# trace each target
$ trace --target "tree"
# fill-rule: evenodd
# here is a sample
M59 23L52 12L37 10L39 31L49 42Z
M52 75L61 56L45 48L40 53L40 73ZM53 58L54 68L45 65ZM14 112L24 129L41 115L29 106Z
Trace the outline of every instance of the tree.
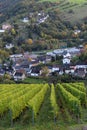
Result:
M4 77L4 79L10 80L11 78L12 77L8 74L5 74Z
M49 73L49 70L47 66L46 66L42 68L42 73L40 74L44 77L47 77Z
M14 28L12 28L11 33L11 34L15 36L16 34L16 32Z
M26 42L27 44L31 45L33 42L33 40L31 39L27 39Z

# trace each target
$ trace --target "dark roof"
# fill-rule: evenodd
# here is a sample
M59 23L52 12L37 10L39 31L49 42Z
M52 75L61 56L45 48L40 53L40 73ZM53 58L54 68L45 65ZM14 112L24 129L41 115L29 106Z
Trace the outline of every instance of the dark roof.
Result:
M66 55L67 53L66 49L63 53L63 55Z
M77 76L82 78L86 76L84 75L86 75L84 71L79 71L75 73Z
M41 67L37 66L33 67L31 67L31 71L32 69L31 73L39 73L41 69Z
M31 61L30 64L35 64L39 63L39 60L34 60L36 61Z
M5 74L5 71L4 70L0 70L0 74Z
M52 69L54 67L50 66L46 66L49 68L47 69Z
M27 65L21 65L21 68L29 68L29 65L25 64Z
M30 62L26 60L22 62L21 65L21 66L24 65L29 65L30 63Z
M15 69L19 69L18 70L22 68L21 66L15 66Z
M15 76L22 76L24 74L21 72L17 72L16 71Z
M51 56L47 55L42 55L44 56L40 56L37 58L41 61L44 61L48 59L51 59Z
M76 73L80 72L84 72L84 68L80 68L75 70Z

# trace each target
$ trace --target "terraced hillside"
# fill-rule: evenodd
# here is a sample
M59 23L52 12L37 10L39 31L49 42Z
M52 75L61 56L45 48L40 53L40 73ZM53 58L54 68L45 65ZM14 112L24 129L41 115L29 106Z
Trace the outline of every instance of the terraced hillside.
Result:
M22 84L16 85L17 84L5 85L0 85L0 126L3 124L1 124L3 119L12 124L13 124L13 122L20 120L25 121L32 122L32 123L40 121L40 122L51 121L54 119L54 121L58 121L62 119L63 120L68 122L73 120L74 117L74 121L80 120L82 117L82 110L85 109L86 111L86 99L87 101L86 94L86 89L83 83L63 83L61 84L57 84L55 87L52 83L50 86L47 84L29 84L31 85L26 84ZM6 115L8 115L8 119L6 118L5 120Z
M57 10L59 11L60 9L60 15L61 19L68 21L74 22L77 21L84 19L87 15L86 16L87 8L87 0L36 0L32 1L28 0L13 0L15 1L11 0L0 0L0 16L6 15L3 17L6 17L6 19L11 17L11 18L19 14L21 15L24 14L26 15L27 12L31 11L31 6L30 6L32 2L33 6L33 7L37 7L38 9L38 4L44 2L55 3L50 6L50 7L48 6L47 10L44 11L56 11L54 10L58 11ZM33 9L32 7L32 11L34 11ZM49 5L48 3L47 5ZM10 17L9 15L10 13Z
M65 21L69 21L73 23L75 22L79 22L82 21L86 16L87 18L87 13L86 15L87 9L87 0L41 0L38 2L47 2L47 1L51 2L56 3L56 5L49 8L46 10L56 11L54 10L58 11L56 10L60 11L60 15L61 19L63 19Z

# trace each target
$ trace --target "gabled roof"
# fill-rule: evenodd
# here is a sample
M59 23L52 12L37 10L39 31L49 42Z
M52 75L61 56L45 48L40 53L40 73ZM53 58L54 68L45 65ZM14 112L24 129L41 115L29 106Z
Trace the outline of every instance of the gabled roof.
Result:
M20 77L24 74L21 72L16 72L14 76L20 76Z
M31 73L40 73L41 67L37 66L33 67L31 67L31 71L32 69Z

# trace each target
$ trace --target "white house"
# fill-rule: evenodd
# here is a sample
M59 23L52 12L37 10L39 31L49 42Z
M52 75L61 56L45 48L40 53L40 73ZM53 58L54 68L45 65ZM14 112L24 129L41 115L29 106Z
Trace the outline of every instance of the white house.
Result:
M6 31L1 29L0 28L0 33L4 33Z
M62 56L65 58L71 58L71 54L69 52L64 55Z
M65 69L65 73L67 74L71 73L71 70L69 69Z
M14 80L17 81L24 80L26 77L24 73L20 72L16 72L13 77L14 77Z
M74 34L77 35L82 32L80 31L82 30L74 30Z
M27 23L29 22L29 19L27 17L23 19L22 22Z
M63 60L63 64L70 64L70 58L63 58L62 62Z
M12 44L8 44L10 45L6 44L5 48L8 49L10 49L14 47L14 45Z
M63 69L60 69L59 71L59 75L63 75L64 73Z
M9 24L3 24L2 27L3 30L7 30L12 28L13 27Z
M53 66L52 68L52 72L54 72L59 71L59 67L57 66Z
M75 66L70 66L71 73L73 74L75 71Z
M23 54L13 54L15 55L10 55L10 60L16 61L14 60L21 58L19 59L23 58Z

